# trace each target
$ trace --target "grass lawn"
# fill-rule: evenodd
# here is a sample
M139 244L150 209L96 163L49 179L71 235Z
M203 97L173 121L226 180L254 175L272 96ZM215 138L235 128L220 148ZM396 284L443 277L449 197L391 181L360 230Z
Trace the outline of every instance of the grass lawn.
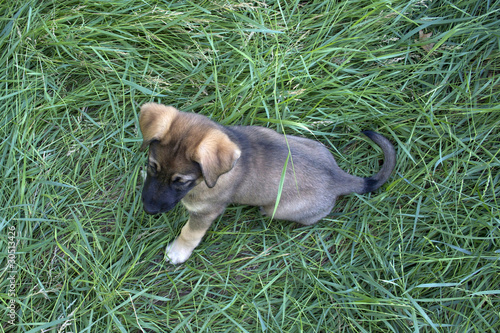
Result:
M0 1L0 306L2 332L500 332L500 2L488 0L329 0L254 1L232 0L181 1L109 0L103 1L47 0ZM164 260L166 244L174 239L188 218L182 206L155 218L144 213L141 201L142 176L147 154L139 152L138 109L149 100L172 105L184 111L198 112L226 125L257 125L318 140L329 146L342 169L363 177L377 172L383 153L359 132L377 130L393 142L399 158L390 181L373 194L344 196L329 216L311 227L262 217L257 207L231 206L216 221L187 263L173 267Z

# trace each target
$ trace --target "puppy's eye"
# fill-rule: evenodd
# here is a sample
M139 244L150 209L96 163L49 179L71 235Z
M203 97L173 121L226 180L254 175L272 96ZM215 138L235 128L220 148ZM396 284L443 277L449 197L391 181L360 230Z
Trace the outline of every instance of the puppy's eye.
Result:
M195 180L189 177L183 176L174 176L172 180L173 183L176 184L184 186L190 184Z
M185 184L189 182L189 180L181 178L182 177L175 177L173 180L174 183L183 184Z
M150 161L147 164L147 170L149 173L156 174L158 170L158 167L157 163Z

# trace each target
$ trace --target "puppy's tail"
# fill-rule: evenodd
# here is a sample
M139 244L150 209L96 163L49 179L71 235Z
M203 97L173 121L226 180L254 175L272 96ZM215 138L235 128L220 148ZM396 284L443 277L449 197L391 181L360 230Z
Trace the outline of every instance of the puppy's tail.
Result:
M389 178L396 165L396 153L394 147L390 141L382 135L372 131L362 131L363 135L364 134L378 145L380 146L384 154L384 162L379 172L373 176L367 178L363 178L364 182L361 189L355 192L361 194L366 193L374 191L384 184Z

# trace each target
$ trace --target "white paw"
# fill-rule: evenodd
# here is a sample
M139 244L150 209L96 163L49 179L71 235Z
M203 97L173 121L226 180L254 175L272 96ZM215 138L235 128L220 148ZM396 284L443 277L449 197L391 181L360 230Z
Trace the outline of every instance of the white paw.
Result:
M190 256L194 248L184 243L177 238L174 242L170 243L166 248L166 260L172 264L180 264L186 261Z

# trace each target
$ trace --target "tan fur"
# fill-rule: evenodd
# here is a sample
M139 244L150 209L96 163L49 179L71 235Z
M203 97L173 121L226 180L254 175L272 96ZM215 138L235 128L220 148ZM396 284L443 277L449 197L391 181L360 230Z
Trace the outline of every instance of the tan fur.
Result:
M240 156L241 152L238 146L227 137L228 136L219 130L213 129L207 132L199 144L192 159L201 165L202 173L208 187L213 188L219 176L231 170Z
M146 103L141 108L139 120L141 131L143 135L143 143L140 150L144 150L151 141L155 139L161 140L169 130L173 119L177 116L178 110L173 107L169 107L153 103Z
M145 211L153 215L171 210L180 200L190 213L188 222L177 239L167 247L167 256L172 264L181 263L187 260L215 218L222 213L228 204L233 203L260 206L264 212L276 218L299 222L306 225L314 223L327 215L333 207L338 196L355 192L362 193L375 190L388 179L395 165L395 152L391 143L381 135L370 131L364 133L382 148L386 160L379 173L366 179L350 175L339 168L330 152L320 143L307 139L289 135L285 137L272 130L261 127L224 127L201 115L181 112L173 108L154 103L147 103L141 108L140 125L144 140L142 146L149 147L149 168L143 191L143 202ZM286 159L288 163L284 176L280 201L276 204Z

